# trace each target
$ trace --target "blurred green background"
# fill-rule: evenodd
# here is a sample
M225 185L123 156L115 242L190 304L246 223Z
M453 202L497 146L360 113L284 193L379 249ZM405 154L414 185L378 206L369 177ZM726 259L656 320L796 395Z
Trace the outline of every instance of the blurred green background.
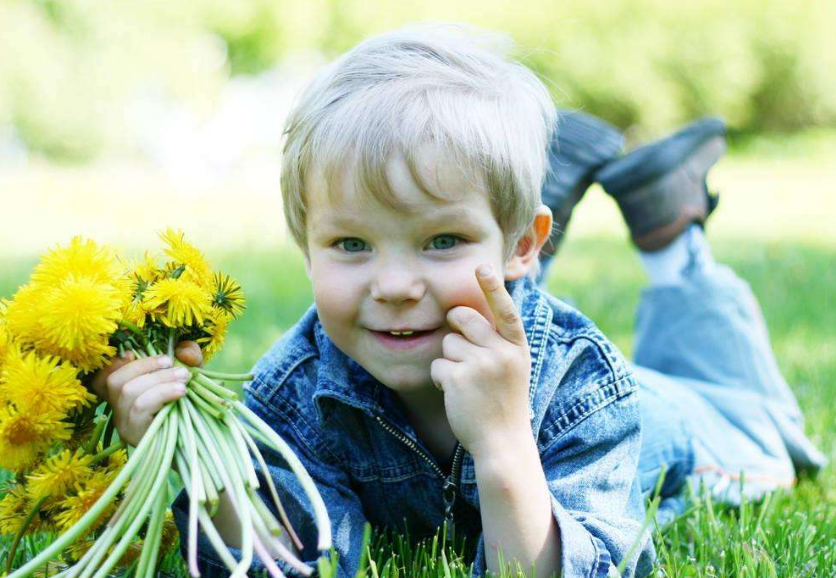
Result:
M426 0L416 3L395 3L378 0L190 0L182 3L163 0L0 0L0 123L6 123L31 151L62 159L90 159L115 150L137 152L127 106L136 104L148 91L208 114L231 76L262 74L291 63L335 56L368 35L418 20L462 21L507 32L518 42L523 60L544 76L562 106L585 109L625 128L635 127L647 135L706 113L722 114L737 132L790 131L836 125L836 33L836 4L826 0L697 0L689 3L660 0L520 0L512 3L489 0Z

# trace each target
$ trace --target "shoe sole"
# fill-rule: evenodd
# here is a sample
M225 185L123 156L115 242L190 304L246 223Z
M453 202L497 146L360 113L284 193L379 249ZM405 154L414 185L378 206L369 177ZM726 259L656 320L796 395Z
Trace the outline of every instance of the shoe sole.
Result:
M721 136L713 136L693 151L686 161L669 171L661 178L643 187L639 187L626 196L620 198L619 205L626 221L632 225L631 229L633 242L639 248L645 251L653 251L661 249L675 239L687 225L693 222L704 223L710 210L708 193L705 183L707 172L719 159L727 148L725 138ZM655 218L651 221L646 220L647 203L654 203Z

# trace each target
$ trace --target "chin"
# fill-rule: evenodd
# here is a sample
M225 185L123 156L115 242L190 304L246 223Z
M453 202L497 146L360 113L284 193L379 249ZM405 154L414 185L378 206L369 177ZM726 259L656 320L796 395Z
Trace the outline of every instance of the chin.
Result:
M434 387L431 380L429 372L401 371L384 370L382 374L375 376L383 385L392 390L401 392L416 391Z

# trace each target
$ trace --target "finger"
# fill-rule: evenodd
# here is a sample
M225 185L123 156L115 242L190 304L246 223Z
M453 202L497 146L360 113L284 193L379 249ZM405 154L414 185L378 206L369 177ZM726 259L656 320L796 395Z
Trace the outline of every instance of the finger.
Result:
M443 391L444 384L448 381L450 373L454 366L455 362L442 358L437 358L431 362L431 379L436 388Z
M131 362L124 365L109 375L106 380L109 399L112 402L118 399L121 393L122 388L125 384L139 376L172 366L172 361L170 357L164 355L152 357L142 358Z
M167 403L176 400L186 394L186 386L181 382L166 382L155 386L146 390L137 398L132 407L133 415L138 416L148 416L152 418Z
M444 338L442 342L442 352L445 359L459 362L472 357L484 348L482 348L472 343L468 339L457 333L449 333Z
M447 318L448 323L453 329L461 334L470 342L478 346L488 347L499 338L497 331L484 316L474 309L466 306L457 306L448 311Z
M127 430L131 432L136 432L136 437L141 438L147 430L156 415L164 405L186 395L186 386L179 382L170 382L157 385L143 392L135 401L129 411ZM137 444L139 439L134 440Z
M505 288L504 284L490 266L491 265L483 264L478 267L476 276L489 305L499 334L509 341L518 345L525 345L527 342L523 325L512 298Z
M203 360L202 351L197 343L193 341L182 341L176 346L175 353L176 357L182 362L187 365L194 367L203 366Z
M108 397L107 378L118 369L135 359L133 352L126 352L123 356L113 358L109 364L93 374L89 381L90 388L101 398L108 402Z
M147 391L152 389L164 383L172 383L176 382L185 385L189 380L190 375L189 370L184 367L171 367L173 368L159 370L152 373L147 373L131 380L122 387L122 391L117 400L116 404L122 414L127 415L134 410L134 405L139 398Z

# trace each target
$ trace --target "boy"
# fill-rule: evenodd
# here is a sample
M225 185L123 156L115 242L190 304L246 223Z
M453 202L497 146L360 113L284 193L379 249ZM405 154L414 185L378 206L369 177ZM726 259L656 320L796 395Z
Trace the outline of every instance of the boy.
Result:
M529 275L536 271L538 254L551 233L551 214L539 201L555 113L547 90L531 72L479 44L484 41L443 27L393 32L365 41L320 73L288 121L282 190L289 229L303 251L316 305L260 360L245 401L293 447L319 487L332 519L340 576L354 575L365 522L409 531L414 537L433 533L446 518L455 522L457 532L478 540L474 573L499 570L498 553L541 576L606 576L622 563L625 577L649 572L653 549L647 535L639 535L644 513L637 475L641 435L636 385L618 351L578 312L538 290ZM160 405L182 395L175 369L161 368L172 360L137 360L117 369L107 380L108 394L117 407L119 434L136 444ZM305 545L301 558L312 564L317 555L308 504L294 478L274 456L270 466L290 518ZM206 541L201 542L201 571L207 576L228 574ZM228 544L235 547L236 531L226 503L214 520Z

